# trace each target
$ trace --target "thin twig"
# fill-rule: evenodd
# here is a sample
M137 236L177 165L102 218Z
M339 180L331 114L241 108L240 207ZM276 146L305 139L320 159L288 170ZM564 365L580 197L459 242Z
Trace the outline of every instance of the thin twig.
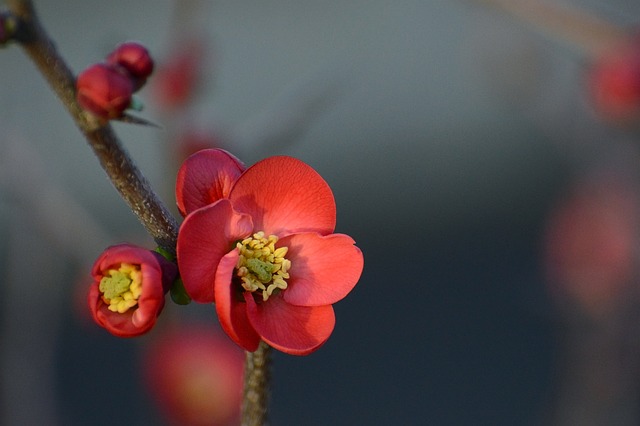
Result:
M542 32L551 37L555 37L580 49L589 57L593 58L607 53L627 40L629 34L626 29L605 20L582 9L545 1L517 0L477 0L477 2L501 11L531 26L536 30Z
M243 402L242 409L242 426L262 426L267 424L270 373L271 353L271 347L262 341L257 349L254 353L246 352Z
M76 101L75 80L74 75L57 51L53 42L42 26L30 1L20 0L7 1L9 9L20 19L25 36L21 37L21 45L45 78L68 111L83 134L115 187L158 245L171 253L175 253L178 226L177 222L152 189L149 183L126 152L108 123L103 123L82 109Z

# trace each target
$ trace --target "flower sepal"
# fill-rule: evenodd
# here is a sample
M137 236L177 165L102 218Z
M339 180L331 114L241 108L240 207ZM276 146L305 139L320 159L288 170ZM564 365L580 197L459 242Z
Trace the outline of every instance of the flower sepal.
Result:
M191 303L191 298L186 291L184 284L181 278L177 278L171 286L170 291L170 295L173 302L179 305L187 305Z

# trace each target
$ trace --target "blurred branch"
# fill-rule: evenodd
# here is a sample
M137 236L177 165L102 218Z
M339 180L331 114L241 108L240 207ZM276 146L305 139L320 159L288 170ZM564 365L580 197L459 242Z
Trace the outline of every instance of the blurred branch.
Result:
M583 10L573 7L564 6L547 1L515 0L474 0L479 3L502 12L520 21L533 27L533 29L576 46L582 50L589 57L599 56L608 52L614 47L625 41L629 35L625 29L604 20Z
M21 22L22 28L26 35L19 40L22 47L35 64L66 108L98 158L103 168L120 194L145 227L157 244L170 252L175 253L178 225L175 219L153 191L149 183L126 152L108 123L103 124L87 113L77 104L75 93L75 77L58 52L54 44L42 26L30 1L20 0L7 1L9 8Z
M40 236L46 238L59 250L83 266L91 265L96 256L108 245L115 243L110 235L70 193L51 179L44 160L37 150L26 139L10 134L0 144L0 151L4 153L0 161L0 190L16 201L22 212L23 220L27 219Z

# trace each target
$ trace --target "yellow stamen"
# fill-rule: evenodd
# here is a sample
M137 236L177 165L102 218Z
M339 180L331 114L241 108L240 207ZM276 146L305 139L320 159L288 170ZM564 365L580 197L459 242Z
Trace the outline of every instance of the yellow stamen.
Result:
M102 293L102 298L105 303L109 305L108 309L113 312L124 313L136 305L142 291L142 274L139 265L135 265L126 263L122 263L118 269L109 269L100 281L99 288Z
M291 267L291 262L284 257L288 251L288 247L275 247L278 240L277 236L271 235L266 238L264 232L260 231L236 244L240 254L236 267L236 276L240 278L242 287L247 291L254 292L260 290L264 302L275 292L284 290L288 287L285 280L290 277L288 272Z

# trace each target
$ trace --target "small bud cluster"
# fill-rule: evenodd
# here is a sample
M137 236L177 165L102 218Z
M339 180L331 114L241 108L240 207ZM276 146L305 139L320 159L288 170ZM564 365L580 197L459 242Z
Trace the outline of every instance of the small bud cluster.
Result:
M77 100L82 107L97 116L106 120L119 118L123 116L124 111L132 106L133 94L143 86L153 70L154 63L147 49L141 44L134 42L125 42L116 47L106 58L105 62L94 64L85 69L78 77L76 82Z

